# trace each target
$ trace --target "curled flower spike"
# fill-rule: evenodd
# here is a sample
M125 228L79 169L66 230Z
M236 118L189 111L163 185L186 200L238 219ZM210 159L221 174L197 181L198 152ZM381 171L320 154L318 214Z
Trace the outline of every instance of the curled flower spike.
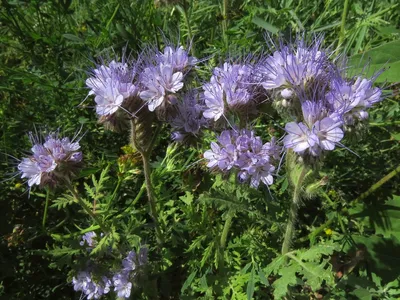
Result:
M294 122L287 123L285 127L286 132L288 133L283 140L285 148L291 148L295 152L301 155L309 153L313 156L319 156L323 150L328 151L333 150L336 144L342 140L344 134L341 128L342 122L327 116L328 112L323 106L322 101L317 102L308 101L302 102L303 122L298 123Z
M199 100L199 95L194 91L192 91L186 94L185 94L182 101L178 101L175 106L176 110L176 114L169 116L169 122L175 131L173 132L172 136L175 141L183 141L192 136L195 136L199 134L201 128L206 126L208 122L203 116L203 107Z
M86 81L86 85L90 90L88 95L95 95L96 109L97 114L102 117L108 117L114 114L130 97L137 95L138 91L137 87L133 83L136 76L136 69L135 62L131 61L128 63L124 56L121 63L113 60L108 64L106 63L99 65L91 72L91 76Z
M171 46L167 46L162 53L158 50L152 49L146 54L148 56L144 65L143 70L140 76L141 91L139 95L141 99L147 102L150 111L155 111L158 107L176 103L177 98L176 93L182 89L184 85L184 81L185 77L192 67L197 63L197 59L189 56L187 51L183 47L179 46L175 48Z
M72 176L76 174L81 165L82 157L82 152L78 151L80 148L79 141L71 140L67 137L63 138L59 138L57 133L50 133L45 139L44 143L39 142L41 141L31 133L29 135L32 145L31 151L32 155L26 157L19 163L18 168L21 174L21 178L28 178L28 184L30 188L35 185L46 186L53 186L57 184L69 182Z
M217 169L226 172L232 169L238 170L238 180L243 183L249 181L251 187L257 188L262 181L265 185L273 184L273 173L275 170L275 166L279 161L281 149L276 143L275 137L270 142L263 144L260 137L256 136L253 131L243 129L239 131L229 130L224 130L218 138L218 143L214 142L211 143L211 150L207 150L203 155L208 161L208 168Z
M223 68L215 68L211 77L210 82L203 85L205 106L207 107L203 114L205 118L217 121L228 110L233 110L242 113L244 108L249 108L254 102L254 86L252 72L252 67L247 65L224 63Z
M373 87L373 80L357 77L351 80L345 80L338 76L332 82L330 91L326 95L327 100L331 106L331 112L342 114L345 125L353 125L356 120L364 120L368 118L368 112L365 110L371 107L376 103L382 101L382 90L377 87Z
M287 45L281 40L277 50L271 55L262 60L258 65L257 70L263 87L267 90L279 90L281 98L288 99L294 97L294 90L299 89L306 89L308 84L316 81L323 80L328 74L331 64L328 59L328 55L321 49L322 37L316 37L311 45L308 45L303 37L298 37L293 45Z

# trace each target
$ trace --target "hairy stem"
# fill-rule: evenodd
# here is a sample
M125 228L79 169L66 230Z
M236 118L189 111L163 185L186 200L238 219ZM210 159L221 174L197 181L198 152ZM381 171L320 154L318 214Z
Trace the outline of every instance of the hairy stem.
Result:
M227 217L225 221L225 222L221 236L220 244L222 250L225 249L227 240L228 233L231 226L234 214L231 212L229 212Z
M282 256L289 252L291 246L296 224L299 205L300 205L302 186L307 173L307 168L303 165L300 166L300 170L296 165L295 158L295 153L289 152L287 154L287 163L289 166L288 172L292 173L288 175L294 177L295 177L295 181L291 181L294 186L291 205L290 207L288 219L282 247ZM298 176L293 176L294 172L300 172Z
M150 165L149 156L143 153L142 152L143 167L144 173L147 192L150 211L151 216L155 225L155 228L157 240L159 244L163 244L163 242L161 230L159 225L157 208L156 205L156 199L153 187L151 180L151 172Z
M345 27L346 19L348 11L349 5L349 0L345 0L344 6L342 14L341 25L340 30L339 43L339 47L342 47L342 44L344 40L345 36Z
M143 170L145 179L145 183L148 197L148 201L150 209L150 214L153 220L155 227L157 241L161 246L163 243L162 233L160 228L157 209L156 204L156 199L152 182L151 177L150 158L150 154L153 148L159 132L161 126L157 126L157 127L150 143L145 147L140 146L137 135L136 128L137 130L136 124L134 119L131 119L131 142L133 147L141 154L143 163Z
M47 217L48 212L49 198L50 194L50 190L48 187L46 190L46 194L45 205L43 217L42 224L43 230L45 230Z

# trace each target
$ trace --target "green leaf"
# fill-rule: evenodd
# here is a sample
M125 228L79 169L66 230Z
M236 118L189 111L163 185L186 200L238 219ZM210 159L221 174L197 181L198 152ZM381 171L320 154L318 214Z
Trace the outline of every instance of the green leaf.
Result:
M278 33L279 31L279 29L271 24L256 16L255 16L252 21L253 23L266 30L274 34Z
M400 241L400 196L394 195L392 199L383 204L380 203L367 206L363 205L359 205L350 211L353 212L352 217L365 224L371 226L375 229L375 233L382 236L386 238L390 238L391 236L395 236Z
M247 296L247 300L249 300L253 298L255 285L255 266L253 265L250 276L249 281L247 285L247 290L246 292Z
M193 201L194 197L193 194L187 191L186 190L186 194L185 195L180 197L180 201L181 199L185 204L189 206Z
M259 268L258 271L258 275L261 283L267 286L271 285L269 283L269 282L261 268Z
M188 286L189 287L195 277L197 273L197 271L195 271L191 273L185 281L181 289L181 294L183 294L185 290L186 290Z
M370 292L367 290L363 288L359 288L352 292L358 299L363 300L372 300L372 296Z
M352 69L352 74L358 74L362 72L365 65L370 61L370 64L366 76L372 76L375 72L380 70L386 68L385 72L377 78L377 82L383 82L387 80L389 82L396 82L400 81L400 41L399 40L390 42L371 49L363 53L354 55L349 59L349 65L356 69Z
M353 235L352 237L355 243L364 245L367 251L366 255L366 259L368 263L368 268L371 272L375 273L380 277L381 277L384 283L392 281L398 277L398 267L400 264L400 258L398 254L400 251L400 242L393 236L389 238L385 238L380 236L375 235L367 236L361 236ZM343 250L349 252L350 248L349 246Z
M298 270L298 266L296 265L292 265L288 267L281 270L280 269L279 275L280 273L281 277L274 281L273 285L274 289L274 292L273 292L275 299L280 299L284 298L288 291L288 287L291 286L295 285L297 282L297 278L296 273Z
M84 40L80 38L75 35L71 34L63 34L62 36L66 39L72 41L80 43L83 43L84 41Z

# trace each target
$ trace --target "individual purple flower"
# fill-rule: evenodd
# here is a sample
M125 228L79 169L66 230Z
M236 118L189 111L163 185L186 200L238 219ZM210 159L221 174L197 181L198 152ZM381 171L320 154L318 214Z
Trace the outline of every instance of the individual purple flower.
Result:
M28 157L22 159L18 166L22 178L28 178L28 186L31 187L34 185L53 185L62 181L66 181L70 180L70 177L76 173L82 160L82 152L78 151L80 149L79 140L73 139L71 142L69 138L59 138L57 133L50 133L45 139L44 143L40 141L40 137L35 137L31 132L29 135L32 145L31 152L33 154Z
M96 109L96 113L100 116L109 116L115 113L122 105L125 99L127 99L132 96L136 95L138 91L136 86L132 83L136 75L136 70L133 62L129 64L125 61L125 57L123 57L123 62L117 62L113 59L108 65L105 63L100 65L91 72L91 76L86 81L86 85L90 90L88 95L95 95Z
M211 150L207 150L204 154L204 158L205 158L209 161L207 165L210 168L217 168L223 171L228 171L235 165L237 158L237 152L236 148L234 144L237 136L236 132L232 130L224 130L218 138L219 144L214 142L211 143Z
M123 259L122 264L123 266L122 271L127 272L128 272L132 271L136 269L137 260L137 256L135 252L136 251L130 251L127 256Z
M232 64L225 62L222 68L214 68L210 82L203 84L205 106L207 107L203 114L205 118L217 121L228 109L232 110L241 111L250 105L254 99L255 83L254 85L252 74L252 67L249 65L243 64Z
M174 70L179 71L184 71L191 67L194 67L198 61L196 57L191 57L185 49L181 46L173 47L175 46L168 46L164 48L164 52L157 55L157 60L161 63L170 65Z
M340 114L343 116L343 120L346 125L353 125L355 120L364 120L368 118L368 113L366 110L376 103L382 101L382 90L377 87L373 87L373 81L364 78L358 77L350 81L346 81L339 76L331 83L331 90L327 93L326 97L331 106L331 111L334 116Z
M173 138L176 141L182 141L188 136L197 136L199 133L201 128L207 126L207 120L202 116L203 108L199 102L198 95L193 91L184 95L183 100L178 102L175 106L176 110L176 114L171 115L169 118L169 122L175 131Z
M153 67L149 67L145 69L142 75L141 82L144 86L144 90L139 94L141 99L148 102L148 107L150 111L153 111L162 104L169 99L175 99L175 97L168 97L168 94L172 96L177 92L183 87L183 72L174 72L172 66L165 64L160 64L159 66Z
M227 172L233 168L238 170L238 180L243 183L249 181L251 187L257 188L262 181L265 185L273 184L273 173L275 170L275 165L279 160L281 149L276 143L275 137L270 142L263 144L260 137L256 136L253 131L244 129L240 130L224 130L218 138L218 143L214 142L211 143L211 150L207 150L203 155L208 161L207 167Z
M97 239L96 241L97 235L94 231L93 231L85 233L82 237L82 241L81 239L80 245L83 246L86 244L90 247L92 248L93 247L97 244Z
M301 155L309 153L313 156L319 156L323 150L329 151L334 149L336 144L340 142L344 135L342 129L341 130L342 122L338 119L334 119L327 116L327 110L321 101L311 102L313 101L306 101L302 103L303 121L305 122L290 122L286 124L285 129L287 133L283 141L285 148L291 148L295 152Z
M129 297L131 293L132 284L129 280L129 273L127 272L122 272L115 274L113 277L114 291L117 292L118 297L125 298L129 298Z

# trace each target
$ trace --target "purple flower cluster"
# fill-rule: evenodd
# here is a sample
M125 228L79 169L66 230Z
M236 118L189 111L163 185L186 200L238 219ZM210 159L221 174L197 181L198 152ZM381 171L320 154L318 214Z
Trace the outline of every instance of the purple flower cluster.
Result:
M306 153L307 150L312 156L319 156L323 150L333 150L336 144L340 142L344 135L343 131L340 127L342 126L342 121L332 116L327 116L328 113L322 104L322 101L318 102L304 101L301 106L303 114L303 118L304 122L291 122L286 124L285 129L288 134L284 137L284 144L286 148L290 148L297 153L301 155Z
M90 299L99 299L102 295L107 294L114 286L114 290L119 298L129 298L131 293L132 285L131 281L137 272L138 267L144 266L148 261L147 255L148 253L148 249L144 247L140 249L138 254L134 251L130 251L126 257L122 261L122 268L112 276L112 280L105 276L102 276L100 281L95 281L93 272L87 271L80 271L77 276L73 278L72 282L74 286L74 291L81 291ZM86 242L89 240L88 244L92 243L95 236L93 234L89 235L85 235L82 239Z
M295 91L299 87L304 88L310 81L322 80L325 78L330 65L327 55L320 50L322 39L316 38L311 46L307 45L304 39L298 38L294 46L280 45L280 49L276 51L270 56L260 62L258 66L258 73L262 86L267 90L277 89L280 93L281 97L285 99L290 99Z
M169 46L164 49L164 52L159 52L157 49L155 54L151 52L149 61L140 76L140 82L142 86L141 92L139 94L140 98L148 103L148 107L150 111L154 111L158 106L169 104L175 104L177 100L176 93L183 88L185 76L190 69L192 67L197 63L197 59L189 56L187 51L184 50L183 47L173 47Z
M169 122L175 131L172 134L173 140L180 142L184 140L189 136L194 136L198 135L202 127L206 127L208 120L203 117L203 108L199 100L199 95L193 91L185 94L182 101L178 101L176 105L176 114L170 117Z
M373 87L373 81L361 77L357 77L352 80L345 80L338 76L332 83L330 91L326 95L327 100L331 106L331 110L336 112L341 115L342 115L345 125L353 125L356 120L364 120L368 118L368 113L365 109L372 107L372 105L382 100L382 90L377 87Z
M115 113L122 105L125 99L126 99L137 94L137 87L132 83L136 74L136 70L133 63L129 65L123 58L123 62L117 62L113 59L107 66L106 64L100 65L92 71L91 77L86 80L87 87L90 88L89 95L95 95L96 109L96 113L100 116L109 116Z
M238 178L241 183L250 181L250 186L257 188L261 181L266 185L271 185L273 182L273 174L275 170L275 165L279 160L281 149L276 143L275 137L270 142L263 144L260 137L254 135L254 131L243 129L238 131L234 130L224 130L218 138L218 143L214 142L211 143L211 150L207 150L203 155L208 161L208 168L217 169L226 172L232 169L238 169Z
M330 56L321 49L322 38L315 38L312 45L308 47L304 39L299 38L293 46L286 46L281 43L280 49L260 63L258 68L263 88L279 94L284 101L291 104L289 110L298 121L286 123L285 129L287 133L283 141L285 148L291 149L300 155L310 155L317 158L325 151L333 150L336 145L343 146L340 142L343 138L346 127L368 117L367 109L382 99L382 89L373 86L373 80L357 77L350 80L344 79L342 70L330 60ZM286 109L289 105L283 105Z
M22 159L18 166L22 178L28 178L28 183L29 187L36 185L53 185L62 181L68 181L71 175L75 173L82 160L82 152L78 151L80 149L79 140L71 140L67 137L63 138L59 138L57 133L50 133L45 139L44 143L41 142L39 138L30 133L29 135L32 145L31 151L32 155Z
M254 84L252 81L252 67L247 65L224 63L223 68L215 68L209 82L203 85L204 97L206 108L203 114L205 118L216 121L229 110L234 110L239 111L250 104L253 99Z
M85 271L80 271L75 278L74 276L72 281L75 291L82 291L87 297L87 299L98 299L109 292L112 284L111 280L104 276L97 282L93 280L93 274L89 272Z

